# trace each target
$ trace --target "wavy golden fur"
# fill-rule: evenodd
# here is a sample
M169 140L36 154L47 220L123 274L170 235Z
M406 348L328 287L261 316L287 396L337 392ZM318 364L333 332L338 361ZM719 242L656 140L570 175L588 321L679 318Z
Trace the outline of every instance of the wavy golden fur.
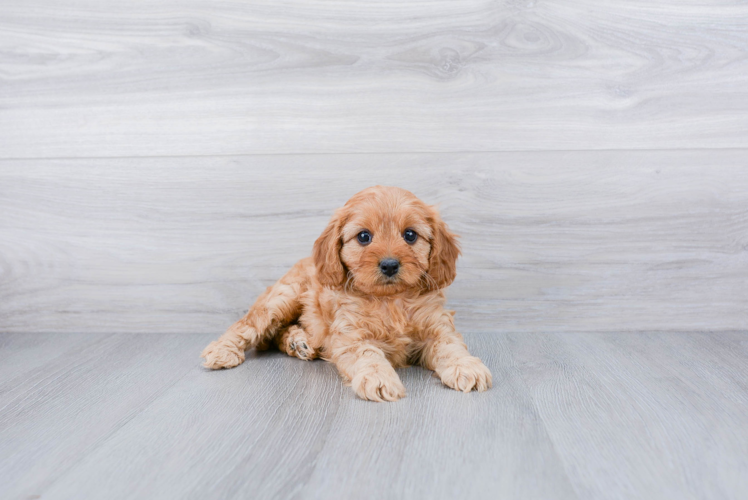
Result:
M248 313L217 340L206 347L202 354L206 367L214 369L234 367L244 362L245 350L252 348L265 349L273 344L291 356L309 360L319 357L335 364L341 375L361 399L394 401L405 396L405 389L394 369L416 363L435 371L445 385L464 392L485 390L491 386L491 374L479 359L470 355L453 322L454 312L444 309L445 297L443 290L455 280L457 259L460 253L457 237L448 228L434 207L428 206L411 193L400 188L376 186L358 193L334 214L329 224L314 244L312 256L299 261L288 273L259 297Z

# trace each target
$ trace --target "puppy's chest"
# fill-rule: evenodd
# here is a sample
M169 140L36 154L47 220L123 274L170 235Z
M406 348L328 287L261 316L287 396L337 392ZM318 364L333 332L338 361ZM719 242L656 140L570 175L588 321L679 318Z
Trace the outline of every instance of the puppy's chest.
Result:
M412 337L419 328L414 319L414 310L407 301L400 299L393 300L383 301L368 308L369 317L368 320L372 323L372 327L380 329L388 332L390 336L399 337Z

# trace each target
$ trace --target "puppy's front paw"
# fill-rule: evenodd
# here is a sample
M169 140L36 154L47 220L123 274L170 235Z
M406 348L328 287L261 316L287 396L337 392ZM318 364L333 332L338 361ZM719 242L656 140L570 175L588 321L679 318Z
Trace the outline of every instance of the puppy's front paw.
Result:
M440 371L439 375L443 383L450 388L467 393L474 389L483 392L492 386L492 376L487 367L483 364L479 358L472 356L467 356L454 361L443 370Z
M211 343L201 352L201 357L206 359L203 366L212 369L231 368L240 364L244 361L245 357L244 351L229 342L224 342L219 340Z
M405 389L397 374L391 366L385 367L378 365L374 365L364 368L358 372L351 382L351 386L359 397L366 400L382 402L385 401L395 401L405 396Z

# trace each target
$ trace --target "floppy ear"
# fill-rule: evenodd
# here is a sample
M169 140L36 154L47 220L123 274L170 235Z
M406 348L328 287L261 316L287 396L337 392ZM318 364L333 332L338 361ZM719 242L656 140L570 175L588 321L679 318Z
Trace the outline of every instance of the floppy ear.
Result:
M334 287L342 286L345 280L346 272L340 257L340 252L342 248L341 234L342 222L342 214L339 209L334 215L326 228L314 244L312 257L317 270L317 275L320 282L325 286Z
M453 282L456 276L456 261L461 252L457 240L457 235L451 232L434 207L430 207L431 212L432 238L428 273L433 279L437 289L445 288Z

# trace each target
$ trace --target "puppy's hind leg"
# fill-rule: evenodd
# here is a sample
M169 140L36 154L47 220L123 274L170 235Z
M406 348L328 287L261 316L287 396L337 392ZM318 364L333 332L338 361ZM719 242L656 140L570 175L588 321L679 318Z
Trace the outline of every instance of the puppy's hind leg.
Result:
M245 358L245 351L272 340L278 330L297 319L300 313L300 303L299 299L302 292L302 283L286 279L293 273L293 269L283 279L267 289L257 300L244 317L233 325L217 340L208 345L204 350L201 355L205 360L204 366L211 369L230 368L241 364Z
M304 360L311 360L317 357L317 353L312 346L307 335L306 331L297 325L293 325L276 335L276 340L279 350L285 352L290 356L294 356Z

